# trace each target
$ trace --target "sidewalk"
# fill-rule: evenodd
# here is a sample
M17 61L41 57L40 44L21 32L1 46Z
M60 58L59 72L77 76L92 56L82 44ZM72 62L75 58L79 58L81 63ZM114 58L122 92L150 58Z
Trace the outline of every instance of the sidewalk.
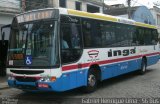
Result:
M0 76L0 90L4 89L9 88L7 81L7 76L3 77Z

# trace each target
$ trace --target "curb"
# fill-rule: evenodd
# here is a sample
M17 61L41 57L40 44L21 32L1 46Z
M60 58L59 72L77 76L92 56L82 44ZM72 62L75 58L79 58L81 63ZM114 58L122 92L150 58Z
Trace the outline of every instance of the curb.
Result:
M3 84L2 83L2 87L0 87L0 90L6 89L10 88L9 87L7 83Z

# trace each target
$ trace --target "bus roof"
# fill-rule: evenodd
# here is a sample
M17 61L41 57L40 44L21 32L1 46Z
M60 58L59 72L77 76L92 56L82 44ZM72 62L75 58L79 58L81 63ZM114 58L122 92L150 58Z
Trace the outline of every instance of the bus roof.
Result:
M68 14L71 15L76 15L77 16L90 18L104 20L114 22L127 24L143 27L152 28L157 29L157 27L153 25L143 23L134 21L134 20L124 18L120 17L113 16L99 13L89 13L87 12L74 10L68 9Z
M77 16L88 18L91 18L100 20L104 20L114 22L126 24L138 26L143 27L152 28L157 29L157 26L152 25L139 22L137 22L133 20L120 17L108 15L100 13L90 13L82 11L75 10L71 9L61 8L47 8L43 9L40 9L34 10L19 14L16 16L22 15L28 13L40 11L44 10L59 9L60 14L72 15Z

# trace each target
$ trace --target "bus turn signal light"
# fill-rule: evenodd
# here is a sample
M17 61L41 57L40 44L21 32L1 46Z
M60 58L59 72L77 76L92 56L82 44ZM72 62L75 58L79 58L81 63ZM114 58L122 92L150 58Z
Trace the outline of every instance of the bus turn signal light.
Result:
M56 79L56 77L51 77L50 80L52 82L54 82Z

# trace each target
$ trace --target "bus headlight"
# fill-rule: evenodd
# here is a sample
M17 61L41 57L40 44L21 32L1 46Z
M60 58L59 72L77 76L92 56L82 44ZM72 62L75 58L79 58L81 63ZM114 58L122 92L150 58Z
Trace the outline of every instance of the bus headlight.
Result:
M56 79L56 77L44 77L40 78L39 82L54 82Z

